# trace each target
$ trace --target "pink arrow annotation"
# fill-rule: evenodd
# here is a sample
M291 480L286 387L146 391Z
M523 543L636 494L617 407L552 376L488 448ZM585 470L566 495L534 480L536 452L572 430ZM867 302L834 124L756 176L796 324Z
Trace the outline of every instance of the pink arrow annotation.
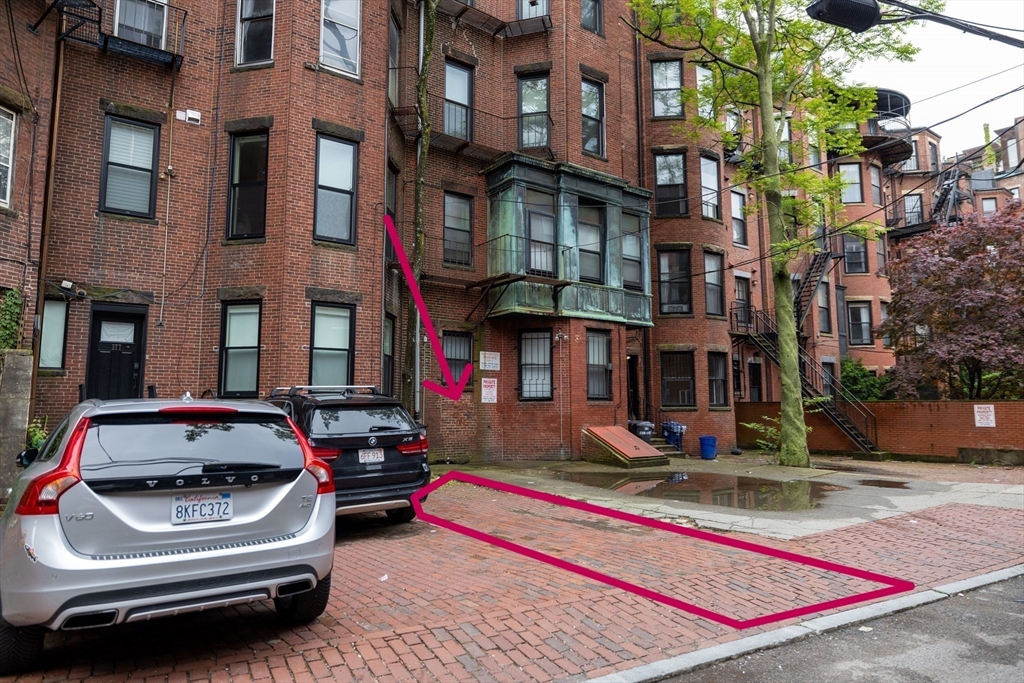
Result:
M387 233L394 247L406 281L421 317L422 322L443 376L446 387L429 380L423 380L423 387L452 400L458 400L463 393L472 373L472 362L467 363L458 382L456 382L422 296L394 224L390 216L384 215L384 221Z

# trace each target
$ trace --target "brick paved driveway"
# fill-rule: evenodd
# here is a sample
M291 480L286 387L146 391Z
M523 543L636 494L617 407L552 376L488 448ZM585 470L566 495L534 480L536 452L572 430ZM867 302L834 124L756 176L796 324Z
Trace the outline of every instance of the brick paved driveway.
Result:
M307 627L286 629L277 626L272 608L264 605L226 609L126 627L48 636L45 669L19 678L24 681L316 681L486 681L581 680L784 626L785 622L739 632L422 522L396 526L370 515L339 520L332 600L324 617ZM464 484L452 484L432 495L424 507L435 514L459 515L462 521L566 557L686 595L685 599L738 615L785 609L838 591L867 589L875 585L772 564L771 559L708 548L682 538L664 541L665 532L616 523L544 503L525 504L522 498ZM784 542L748 537L759 543L914 581L922 589L1024 562L1024 511L953 504Z

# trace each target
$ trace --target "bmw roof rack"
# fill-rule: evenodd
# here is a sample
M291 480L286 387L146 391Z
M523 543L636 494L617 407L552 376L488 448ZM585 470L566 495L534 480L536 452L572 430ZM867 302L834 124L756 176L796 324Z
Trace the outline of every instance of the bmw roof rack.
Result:
M277 387L272 390L270 396L278 396L286 394L290 397L294 397L300 393L309 394L317 394L328 393L335 394L339 393L346 394L358 394L381 395L381 393L376 386L372 385L298 385L289 387Z

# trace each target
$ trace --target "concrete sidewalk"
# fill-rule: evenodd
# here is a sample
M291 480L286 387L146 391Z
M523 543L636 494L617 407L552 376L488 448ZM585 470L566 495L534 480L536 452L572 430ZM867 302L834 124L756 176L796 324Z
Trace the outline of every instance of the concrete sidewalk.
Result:
M895 606L891 603L872 603L739 631L473 539L420 522L390 526L381 515L339 519L333 595L326 615L306 628L281 628L268 605L240 607L111 629L52 635L47 639L46 670L21 677L26 681L142 681L578 681L610 675L606 680L655 680L644 667L680 667L680 655L701 658L729 651L712 648L763 646ZM949 584L1024 565L1024 485L995 482L947 482L905 478L907 489L857 484L867 473L757 469L758 476L821 481L834 487L816 508L790 512L759 512L621 495L559 479L557 471L588 466L560 463L542 467L471 469L475 474L685 523L749 531L727 535L915 582L915 592L896 597L896 608L941 597ZM460 483L432 494L425 507L553 555L569 558L677 595L699 606L743 618L816 603L824 597L859 593L871 586L816 571L785 566L750 555L666 540L664 531L609 522L606 518L547 504L527 505L518 497ZM757 462L724 460L720 462L674 461L672 471L754 474Z

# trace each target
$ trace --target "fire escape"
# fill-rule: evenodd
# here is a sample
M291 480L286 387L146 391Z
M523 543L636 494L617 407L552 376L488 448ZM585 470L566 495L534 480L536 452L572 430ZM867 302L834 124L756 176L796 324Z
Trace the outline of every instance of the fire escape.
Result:
M62 19L58 40L66 40L97 47L106 52L124 55L177 70L181 67L185 44L185 26L187 11L158 0L51 0L40 18L31 29L35 32L51 12L56 10Z

